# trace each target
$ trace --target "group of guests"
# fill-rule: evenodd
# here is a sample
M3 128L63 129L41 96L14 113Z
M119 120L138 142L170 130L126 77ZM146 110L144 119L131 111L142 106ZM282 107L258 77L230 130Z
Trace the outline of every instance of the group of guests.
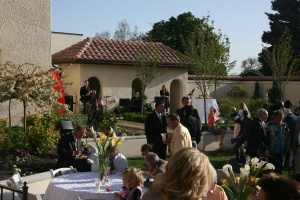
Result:
M174 113L168 114L167 116L163 114L165 109L164 102L157 102L155 105L155 109L152 113L147 116L145 124L145 132L147 140L147 143L151 145L153 149L153 152L157 154L161 159L166 159L167 147L171 156L173 155L182 148L187 147L192 147L196 148L199 143L201 139L201 121L199 116L198 111L191 106L191 101L189 97L182 97L182 103L183 107L179 109ZM167 126L174 131L171 135L167 133ZM166 138L162 138L162 134L166 134Z
M267 111L268 107L259 109L257 112L257 116L255 119L251 119L251 115L245 103L241 103L239 107L240 109L237 113L235 108L232 108L232 114L231 116L235 123L233 144L235 143L234 149L236 156L237 162L245 162L242 156L243 148L243 143L247 141L246 153L251 157L256 157L265 159L274 164L276 172L282 174L282 167L285 162L291 166L290 157L291 150L293 150L295 167L295 173L300 173L300 167L300 149L300 142L299 138L300 126L300 118L292 113L290 110L291 106L291 101L287 100L284 104L279 102L272 106L273 110ZM270 117L269 113L273 115Z

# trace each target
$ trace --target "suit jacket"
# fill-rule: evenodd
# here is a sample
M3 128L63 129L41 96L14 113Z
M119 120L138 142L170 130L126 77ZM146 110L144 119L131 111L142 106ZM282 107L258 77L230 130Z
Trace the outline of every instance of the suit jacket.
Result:
M82 86L80 90L80 97L81 95L80 101L89 101L90 100L90 96L86 94L89 93L91 91L89 87L86 88L85 86Z
M166 120L166 116L162 115L162 124L160 121L155 111L154 112L148 115L146 119L145 126L145 131L147 139L147 143L150 144L154 144L153 151L155 153L162 159L165 160L166 156L166 149L167 145L162 143L162 138L161 133L167 133L166 127L167 125Z
M293 143L293 152L295 156L297 153L297 149L300 147L298 143L298 139L300 132L300 118L298 118L295 130L295 133Z
M197 121L198 119L200 124L200 128L201 130L202 126L201 120L199 116L198 110L196 109L194 109L191 115L193 117L197 119ZM180 118L180 119L184 116L183 109L184 111L184 107L182 108L181 108L177 110L176 109L176 113Z
M264 151L267 150L267 138L264 131L265 131L265 128L262 121L257 117L252 122L251 131L248 132L247 147L247 154L251 156L252 157L256 157L258 156L257 151L258 149L263 156Z

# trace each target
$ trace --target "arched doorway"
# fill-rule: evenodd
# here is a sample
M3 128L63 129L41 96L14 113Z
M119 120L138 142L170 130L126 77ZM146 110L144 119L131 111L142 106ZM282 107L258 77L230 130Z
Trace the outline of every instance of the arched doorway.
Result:
M175 113L175 111L181 107L181 99L183 95L183 91L182 82L179 80L176 79L172 81L170 87L170 113Z
M140 79L138 78L137 78L133 80L132 85L132 95L133 97L135 92L139 92L141 95L142 89L142 83Z
M102 95L100 91L100 84L99 80L95 77L91 77L87 80L89 81L89 86L91 90L96 90L97 97L101 97L99 98L103 97L100 95Z

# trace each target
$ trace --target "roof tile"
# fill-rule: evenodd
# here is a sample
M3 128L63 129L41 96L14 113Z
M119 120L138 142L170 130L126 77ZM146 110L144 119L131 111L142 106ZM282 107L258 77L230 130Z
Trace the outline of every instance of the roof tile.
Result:
M135 58L135 54L140 50L146 53L147 42L141 42L120 40L97 38L88 38L63 50L52 55L52 63L74 62L79 61L102 62L111 62L126 63L131 64L133 59ZM177 52L169 47L165 46L161 43L152 43L155 51L160 49L161 54L160 61L164 61L164 65L178 65L183 62L180 58ZM151 55L152 59L155 55L155 54L152 50Z

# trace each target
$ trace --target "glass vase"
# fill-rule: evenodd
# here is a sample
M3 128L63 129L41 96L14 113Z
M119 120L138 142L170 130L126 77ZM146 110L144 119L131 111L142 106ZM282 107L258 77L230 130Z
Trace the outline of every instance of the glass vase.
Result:
M101 182L105 179L107 168L108 162L108 158L106 158L98 157L99 165L99 174L98 178Z

